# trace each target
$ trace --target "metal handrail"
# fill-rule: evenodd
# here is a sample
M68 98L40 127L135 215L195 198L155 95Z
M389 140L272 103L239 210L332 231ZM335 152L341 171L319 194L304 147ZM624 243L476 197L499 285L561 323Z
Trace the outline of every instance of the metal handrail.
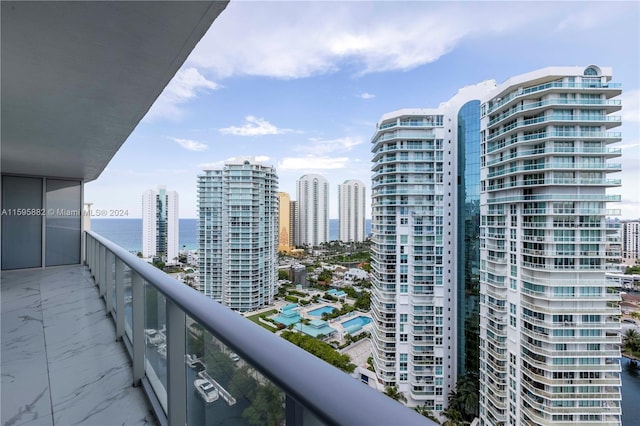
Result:
M210 333L242 357L257 370L281 389L290 398L313 413L317 418L329 424L350 425L436 425L432 421L405 407L287 341L265 330L226 307L172 278L160 270L138 258L113 242L91 231L86 233L94 239L193 319L197 321Z

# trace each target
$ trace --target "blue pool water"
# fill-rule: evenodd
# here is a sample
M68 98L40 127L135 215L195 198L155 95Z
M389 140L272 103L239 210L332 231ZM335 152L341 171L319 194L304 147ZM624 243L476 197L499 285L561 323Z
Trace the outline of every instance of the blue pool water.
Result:
M334 312L335 308L331 306L323 306L321 307L308 312L310 316L318 317L322 317L323 312L324 313L329 313Z
M342 323L342 327L346 328L356 325L357 325L361 327L371 322L371 319L367 317L363 316L359 316L357 317L349 320Z

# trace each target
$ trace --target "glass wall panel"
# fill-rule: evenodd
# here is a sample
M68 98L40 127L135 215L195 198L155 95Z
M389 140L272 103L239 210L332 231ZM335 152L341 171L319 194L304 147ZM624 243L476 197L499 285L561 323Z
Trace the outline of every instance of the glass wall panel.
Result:
M166 298L161 294L151 285L145 282L145 324L144 328L145 336L145 372L153 389L166 414L167 412L167 361L166 316Z
M479 302L480 226L480 102L475 99L462 106L458 114L458 201L457 205L458 239L457 261L458 267L458 359L458 376L466 375L471 377L477 388L478 383L479 357Z
M81 220L82 216L81 199L81 181L46 179L46 206L47 210L46 223L46 245L45 258L46 266L80 264L81 234Z
M187 376L187 425L278 425L285 423L285 395L281 390L257 371L247 362L204 329L200 324L187 316L186 372Z
M42 179L36 178L9 176L2 176L2 266L2 270L41 267L42 265L42 222L43 218L42 191Z
M124 316L125 321L124 326L125 334L131 343L133 340L133 334L132 329L133 325L132 320L132 282L133 272L129 266L125 265L124 268L124 309L125 307Z

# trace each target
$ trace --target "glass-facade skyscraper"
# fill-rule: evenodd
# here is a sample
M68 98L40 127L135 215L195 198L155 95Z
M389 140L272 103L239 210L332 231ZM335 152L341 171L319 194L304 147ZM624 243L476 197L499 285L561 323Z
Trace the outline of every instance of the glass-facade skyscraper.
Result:
M457 222L457 242L456 259L458 275L457 284L458 303L457 308L459 323L457 336L458 352L458 374L467 374L477 383L479 364L479 307L480 225L480 100L473 100L464 104L458 113L458 136L457 153L458 163Z
M227 163L222 170L208 170L198 177L199 249L200 291L232 309L242 312L253 310L273 303L277 278L278 218L278 179L274 168L256 162L251 157Z
M160 185L157 190L148 190L143 193L142 198L142 217L143 221L142 242L142 253L144 257L156 257L167 263L176 263L179 252L179 198L177 192L173 191L167 191L165 186Z

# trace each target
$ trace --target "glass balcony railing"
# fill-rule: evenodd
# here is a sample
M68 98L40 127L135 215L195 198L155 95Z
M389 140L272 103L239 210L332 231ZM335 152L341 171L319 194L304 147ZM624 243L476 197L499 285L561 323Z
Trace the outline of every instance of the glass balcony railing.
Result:
M551 105L558 105L585 106L608 107L613 107L619 109L621 102L620 100L596 99L579 99L557 98L547 100L529 103L512 108L489 121L488 126L489 127L520 112L539 108Z
M122 339L131 357L134 385L142 386L161 424L276 424L299 425L312 424L377 425L430 425L434 423L283 339L265 330L218 303L174 279L108 240L92 232L86 232L85 258L105 303L107 312L114 319L117 337Z
M598 82L550 82L520 90L513 92L504 98L492 103L487 111L490 113L514 100L514 99L531 94L552 89L598 89L613 90L617 92L621 90L622 86L620 83Z

